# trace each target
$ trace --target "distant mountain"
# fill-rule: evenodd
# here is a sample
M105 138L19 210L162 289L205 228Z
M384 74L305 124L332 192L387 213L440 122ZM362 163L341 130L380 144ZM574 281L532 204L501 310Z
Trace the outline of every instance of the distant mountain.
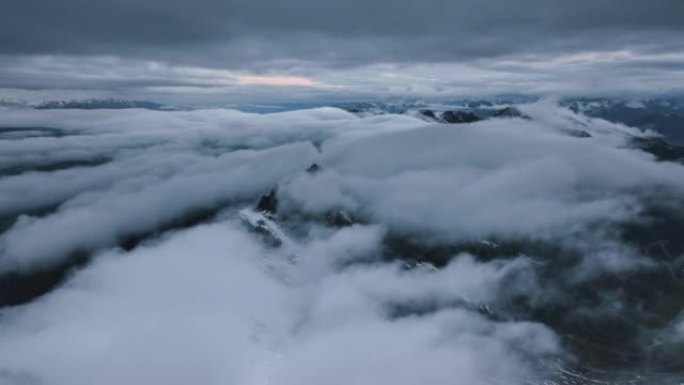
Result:
M398 102L372 102L340 104L336 106L362 117L386 114L402 114L412 116L430 122L454 124L471 123L492 118L528 118L514 106L521 104L532 102L536 100L531 98L512 98L506 99L500 98L491 100L456 100L441 102L428 102L419 100Z
M613 122L621 123L626 125L655 131L663 135L672 143L680 145L684 144L684 97L637 99L625 100L602 98L584 98L564 100L561 104L576 112L592 117L601 118Z
M21 100L13 99L0 99L0 109L7 109L24 108L28 107L27 103Z
M482 118L493 116L497 110L510 106L538 101L538 97L520 96L505 96L501 97L494 97L486 99L472 99L466 98L462 99L434 100L430 101L422 99L416 99L394 100L369 102L349 103L341 103L334 106L362 116L384 114L412 114L423 111L434 111L436 114L448 111L457 111L470 112L475 114Z
M179 110L183 108L146 101L133 101L117 99L88 99L84 100L63 100L43 102L32 107L38 109L128 109L137 108L162 111L175 110Z
M513 106L533 102L538 98L520 96L514 97L501 97L489 99L456 99L445 101L406 100L399 101L377 102L347 103L335 105L335 107L341 108L362 117L386 114L402 114L412 116L430 122L434 122L454 124L470 123L495 117L525 117Z
M561 105L577 113L660 133L671 143L677 145L684 145L684 97L671 97L667 98L620 99L614 98L567 98L560 101ZM352 103L339 104L335 106L363 117L384 114L403 114L413 116L428 121L447 123L467 123L495 117L517 117L526 118L514 106L538 101L537 97L511 96L486 99L458 99L443 101L407 100L399 101Z
M395 99L383 101L337 104L333 105L363 117L385 114L405 114L429 121L447 123L467 123L495 117L522 117L514 106L538 101L538 97L513 95L485 98L469 98L436 100L412 99ZM677 97L645 98L565 98L560 101L561 105L581 114L660 133L673 145L684 145L684 96ZM28 108L43 109L126 109L137 108L160 111L188 110L188 108L168 105L147 101L135 101L109 98L109 99L58 100L33 103L11 99L0 99L0 109ZM295 109L302 109L325 105L317 105L291 103L283 106L265 106L257 105L238 109L254 112L274 112Z

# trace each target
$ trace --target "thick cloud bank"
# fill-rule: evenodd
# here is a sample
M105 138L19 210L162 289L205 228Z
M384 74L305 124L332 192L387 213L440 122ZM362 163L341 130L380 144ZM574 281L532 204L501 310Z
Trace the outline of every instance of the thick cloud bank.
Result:
M500 118L460 125L431 123L406 115L358 116L331 108L260 115L227 110L157 111L7 110L0 117L0 335L0 384L419 384L521 384L580 383L589 377L603 377L595 381L628 381L639 376L668 384L683 372L684 320L679 314L684 305L684 244L680 236L684 220L684 165L658 160L643 143L660 144L653 134L572 113L545 101L524 107L520 118Z
M362 100L409 96L437 99L522 93L530 95L614 96L659 95L684 92L684 3L680 0L484 0L290 0L286 2L275 0L153 0L147 3L134 0L8 0L0 14L0 104L21 101L44 101L56 98L132 98L195 106L224 106L228 103L249 104Z

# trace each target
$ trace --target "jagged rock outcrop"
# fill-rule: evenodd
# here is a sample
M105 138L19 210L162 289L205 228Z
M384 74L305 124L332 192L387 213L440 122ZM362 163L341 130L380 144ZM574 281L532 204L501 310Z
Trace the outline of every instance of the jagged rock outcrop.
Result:
M276 193L277 193L275 187L267 195L263 195L260 199L256 207L257 211L272 214L277 214L278 199Z
M450 110L444 112L440 115L440 119L445 122L450 124L465 123L469 123L476 122L482 120L480 117L473 113L468 111L456 110Z
M497 110L494 116L496 117L503 118L517 118L530 119L530 117L522 113L518 108L510 106L511 107L507 107Z
M439 119L434 112L435 111L424 109L419 111L419 114L422 116L432 120L439 120Z
M684 146L676 146L663 139L655 137L649 138L633 138L630 143L631 146L638 148L655 156L659 161L674 161L684 163Z
M306 169L306 172L311 174L315 174L321 171L323 169L317 163L313 163L310 167Z
M325 221L328 226L333 227L344 227L354 225L355 221L347 212L343 211L332 211L327 213L325 217Z

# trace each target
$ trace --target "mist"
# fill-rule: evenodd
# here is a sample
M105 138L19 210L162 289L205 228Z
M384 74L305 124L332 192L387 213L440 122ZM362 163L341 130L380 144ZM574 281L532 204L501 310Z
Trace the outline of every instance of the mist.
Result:
M333 107L268 114L253 114L224 109L185 111L113 110L5 110L0 116L0 125L13 135L0 140L0 300L0 384L188 384L348 384L352 383L517 384L565 383L590 367L603 368L616 381L626 370L636 374L665 372L682 364L677 357L684 347L681 289L684 246L677 234L684 217L684 165L660 159L641 143L659 143L659 134L573 113L550 100L519 106L523 117L497 118L457 125L427 121L408 114L358 115Z

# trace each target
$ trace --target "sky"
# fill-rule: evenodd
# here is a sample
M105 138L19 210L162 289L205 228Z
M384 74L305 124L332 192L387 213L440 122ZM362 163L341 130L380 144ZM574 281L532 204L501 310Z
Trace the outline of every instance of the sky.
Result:
M684 3L680 0L515 0L428 0L424 1L350 0L248 0L158 0L141 2L136 0L8 0L0 14L0 97L7 99L113 97L154 100L187 104L263 103L289 101L360 100L389 97L435 98L505 94L569 94L578 95L680 93L684 87Z

